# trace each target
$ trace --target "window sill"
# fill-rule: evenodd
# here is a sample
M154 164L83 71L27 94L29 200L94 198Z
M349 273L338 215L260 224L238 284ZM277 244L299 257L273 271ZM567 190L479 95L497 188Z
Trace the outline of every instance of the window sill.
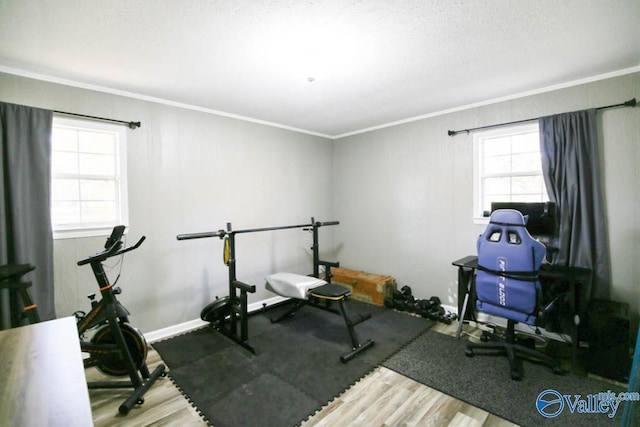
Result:
M480 217L474 216L473 219L473 223L477 225L487 225L489 222L489 217Z
M111 233L113 229L114 225L106 225L93 228L53 230L53 240L72 239L78 238L101 237L108 237ZM128 230L129 229L125 229L125 235Z

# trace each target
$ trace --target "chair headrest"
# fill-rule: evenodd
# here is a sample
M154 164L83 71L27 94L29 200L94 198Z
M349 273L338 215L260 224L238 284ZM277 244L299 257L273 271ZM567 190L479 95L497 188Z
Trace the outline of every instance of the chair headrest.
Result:
M526 221L524 217L521 212L513 209L500 209L493 212L490 217L489 223L499 225L522 226L526 225Z

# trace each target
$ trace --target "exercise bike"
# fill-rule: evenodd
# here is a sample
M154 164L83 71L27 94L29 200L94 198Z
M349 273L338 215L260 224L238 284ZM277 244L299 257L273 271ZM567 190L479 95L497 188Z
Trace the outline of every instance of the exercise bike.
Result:
M134 388L133 392L119 408L119 413L127 415L134 405L144 403L143 395L160 376L165 376L165 366L161 363L151 374L146 366L147 344L141 332L130 324L128 320L129 312L115 297L122 292L120 288L114 288L115 283L111 285L102 263L109 258L121 255L138 248L145 239L143 235L135 245L123 249L122 238L125 226L116 226L107 240L104 250L79 261L78 266L89 264L98 283L101 296L100 302L95 300L95 294L88 295L92 305L89 313L75 312L80 340L81 351L90 355L83 359L85 368L95 367L109 376L129 376L130 381L106 381L88 382L89 389L107 388ZM94 332L89 340L84 338L88 331Z

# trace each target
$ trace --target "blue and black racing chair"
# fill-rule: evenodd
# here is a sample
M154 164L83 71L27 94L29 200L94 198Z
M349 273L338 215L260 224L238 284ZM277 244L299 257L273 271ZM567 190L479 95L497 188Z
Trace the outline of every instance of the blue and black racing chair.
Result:
M559 364L551 357L536 350L530 340L522 341L516 339L515 324L520 323L536 326L541 311L542 301L542 291L538 275L547 248L530 235L525 227L526 220L519 211L511 209L493 211L488 227L477 241L478 259L478 267L475 280L476 306L478 311L507 319L507 326L505 337L501 339L492 334L484 336L483 342L467 344L466 356L473 357L475 348L505 351L510 365L511 379L518 380L522 379L522 366L518 359L519 353L538 360L552 367L555 373L562 373Z

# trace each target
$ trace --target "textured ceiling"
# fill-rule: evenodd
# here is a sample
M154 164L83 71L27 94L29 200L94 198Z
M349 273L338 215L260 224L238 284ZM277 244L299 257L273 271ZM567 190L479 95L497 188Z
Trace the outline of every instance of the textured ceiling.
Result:
M640 67L640 0L374 0L370 1L256 0L51 0L0 0L0 70L134 94L333 137L458 107L555 86Z

